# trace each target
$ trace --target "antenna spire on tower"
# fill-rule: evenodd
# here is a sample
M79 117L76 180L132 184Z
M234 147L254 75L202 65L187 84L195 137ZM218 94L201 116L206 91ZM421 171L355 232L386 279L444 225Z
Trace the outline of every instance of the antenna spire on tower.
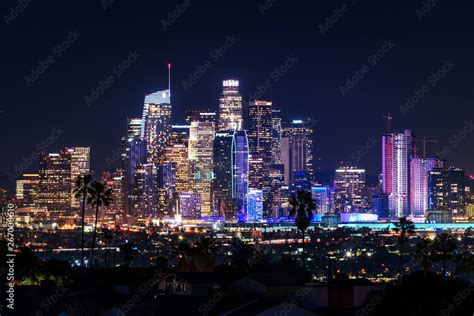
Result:
M168 90L169 90L169 94L171 94L171 63L168 63L168 79L169 83L168 81L169 85Z

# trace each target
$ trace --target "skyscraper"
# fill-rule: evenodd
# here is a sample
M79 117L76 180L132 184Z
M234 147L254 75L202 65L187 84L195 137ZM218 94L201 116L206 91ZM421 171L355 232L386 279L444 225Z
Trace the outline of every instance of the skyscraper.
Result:
M214 141L214 169L213 190L214 214L222 216L231 221L236 220L238 216L245 216L246 212L246 198L248 187L248 143L247 136L245 131L221 131L216 134Z
M306 120L294 120L287 126L283 128L281 151L281 159L288 173L285 172L289 178L290 183L294 178L294 172L306 172L312 179L313 175L313 122L310 118Z
M71 195L71 206L73 210L78 210L80 206L80 202L79 199L75 198L73 192L75 188L75 183L76 179L80 176L87 175L91 173L90 168L90 147L71 147L64 150L69 152L71 157L71 179L72 183L71 190L72 188Z
M272 112L272 151L271 149L272 155L272 163L275 164L280 164L281 162L281 148L282 126L282 119L280 115L281 110L277 109L274 109L273 107Z
M220 97L219 104L219 113L218 130L242 130L243 126L242 109L242 96L239 92L239 80L224 80L223 83L223 91Z
M136 166L134 173L135 177L134 193L132 197L133 205L133 215L140 217L151 217L155 218L158 217L158 169L156 164L143 164Z
M122 168L124 171L124 191L126 195L125 208L128 214L131 215L134 203L135 181L135 169L138 165L146 163L147 156L146 143L142 136L142 119L138 118L129 118L127 121L127 136L122 138L123 151L122 158Z
M18 202L20 207L38 207L39 183L39 174L23 174L21 179L16 181L16 198Z
M368 201L365 192L365 170L351 167L341 167L335 171L334 190L334 210L336 213L349 212L363 212L369 208Z
M442 162L436 159L431 159L415 158L410 161L410 207L412 216L426 218L426 212L429 208L428 202L429 198L429 186L429 172L435 168L442 167Z
M39 153L39 194L38 201L40 207L46 207L53 218L58 218L71 216L71 192L72 188L71 173L71 153L64 150L59 153Z
M125 204L126 196L123 184L124 182L124 172L122 169L118 169L113 172L102 172L102 180L106 186L112 190L112 201L110 205L104 208L104 215L107 220L116 220L123 216L123 212L125 209Z
M179 192L179 205L178 209L180 214L183 219L201 219L201 197L200 193L192 192Z
M174 215L173 211L176 188L176 163L172 162L163 162L158 167L158 211L160 216L167 215Z
M464 171L457 168L448 168L444 169L438 168L430 170L429 177L429 210L446 211L450 211L453 218L461 219L465 216L465 212L467 179Z
M171 137L171 115L170 90L164 90L145 96L141 134L146 143L147 149L147 163L158 163L162 157L163 152Z
M249 151L251 154L260 153L264 156L264 160L269 164L271 162L272 146L272 102L255 100L249 104L247 122L248 120L248 129Z
M213 216L211 204L211 190L213 175L213 145L215 130L215 126L214 122L200 121L191 121L188 157L189 161L191 180L193 191L201 194L201 212L202 216Z
M393 133L387 134L382 137L382 170L383 192L388 195L389 205L389 216L394 217L401 217L410 215L410 163L412 156L413 149L412 142L412 131L406 130L402 133Z
M311 186L311 189L312 197L316 205L316 209L315 213L324 214L333 212L332 211L333 203L332 199L331 188L328 186L318 184Z
M189 173L188 152L188 146L183 144L175 144L165 147L164 162L171 162L175 164L176 172L176 192L188 192L190 189L190 177Z

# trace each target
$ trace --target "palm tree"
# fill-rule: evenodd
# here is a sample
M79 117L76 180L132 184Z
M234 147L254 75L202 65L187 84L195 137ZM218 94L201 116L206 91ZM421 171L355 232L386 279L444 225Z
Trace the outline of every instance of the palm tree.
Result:
M398 242L400 246L399 251L400 257L399 276L403 275L402 274L403 264L403 258L405 247L405 245L408 240L408 234L410 234L414 233L415 227L414 223L406 218L407 217L401 217L397 223L394 223L395 227L393 229L396 233L400 233L399 234Z
M91 175L85 175L81 176L78 176L75 181L75 187L73 193L75 198L82 199L81 212L81 267L83 267L84 261L84 240L85 214L85 210L86 200L90 197L89 192L89 186L92 181Z
M431 270L432 262L433 244L432 240L428 239L429 238L425 238L421 240L421 241L417 243L415 251L416 251L416 258L420 263L423 269L424 275L425 277L430 270Z
M291 210L288 217L295 217L295 223L297 227L301 232L303 241L302 248L302 254L303 266L306 266L305 259L305 247L304 249L305 241L305 232L308 227L313 216L313 211L317 209L316 205L312 197L311 192L308 191L298 190L296 194L292 193L289 198L289 205L291 206Z
M110 205L112 201L112 190L106 187L105 184L99 181L92 181L89 186L89 192L90 196L88 199L88 204L89 204L96 208L95 215L95 222L93 230L93 235L91 253L91 257L90 261L92 267L94 260L94 251L96 239L97 226L99 209L102 206L106 206L106 207Z
M434 241L433 246L433 260L442 262L442 274L444 279L446 272L446 262L453 257L457 249L457 246L454 237L446 233L442 233L437 235Z
M120 246L120 251L122 255L124 261L124 265L125 267L129 267L130 266L133 259L137 253L136 246L135 248L134 244L128 243L126 243Z
M113 237L112 231L106 227L103 227L102 230L103 236L106 241L106 248L107 246L105 264L107 267L109 263L110 265L110 248Z

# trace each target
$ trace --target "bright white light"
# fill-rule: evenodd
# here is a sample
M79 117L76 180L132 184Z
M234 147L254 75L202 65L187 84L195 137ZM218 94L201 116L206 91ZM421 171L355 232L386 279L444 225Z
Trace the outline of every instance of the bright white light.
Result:
M352 257L352 253L349 251L346 252L346 257Z

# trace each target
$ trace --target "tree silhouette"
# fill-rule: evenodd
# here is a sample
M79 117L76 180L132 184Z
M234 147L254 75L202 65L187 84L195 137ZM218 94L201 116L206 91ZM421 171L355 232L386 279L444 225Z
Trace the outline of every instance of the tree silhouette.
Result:
M442 233L437 235L433 243L433 258L434 260L442 263L442 271L443 279L446 275L446 263L449 259L453 258L456 251L457 247L454 237L446 233Z
M299 190L296 194L292 193L289 198L289 204L291 207L289 217L295 217L295 223L297 227L301 232L303 241L302 246L302 256L303 266L306 266L305 259L305 232L308 227L313 216L313 213L316 209L316 205L312 197L311 192Z
M401 276L403 272L403 258L406 242L408 241L408 237L407 236L414 233L415 227L414 223L406 218L407 217L401 217L400 219L399 217L399 222L394 223L395 227L393 229L395 232L399 234L398 242L400 247L399 250L400 257L399 270L399 276Z
M75 188L73 192L74 196L78 199L82 199L81 210L81 268L84 264L84 240L85 234L84 230L85 226L85 208L87 199L90 197L89 190L89 186L92 181L91 175L84 175L82 176L78 176L75 181Z

